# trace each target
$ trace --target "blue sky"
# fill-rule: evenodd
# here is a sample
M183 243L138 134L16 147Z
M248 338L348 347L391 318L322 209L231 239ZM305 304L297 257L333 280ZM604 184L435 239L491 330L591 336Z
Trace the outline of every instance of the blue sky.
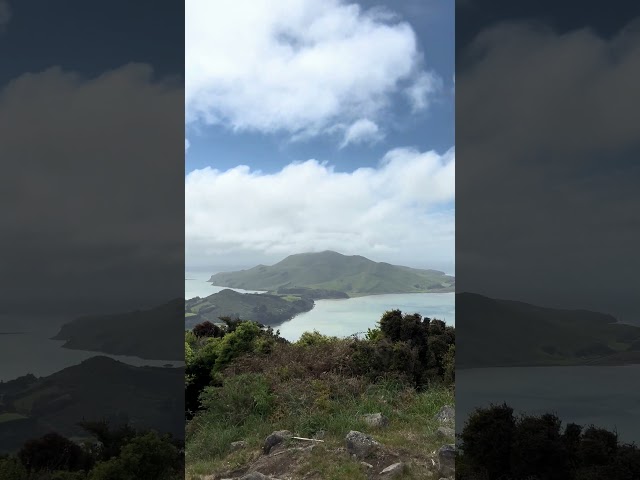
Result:
M386 261L453 270L454 246L454 1L432 1L360 2L304 0L257 1L248 9L244 2L187 0L186 6L185 68L186 100L186 221L187 267L275 261L294 252L330 249Z

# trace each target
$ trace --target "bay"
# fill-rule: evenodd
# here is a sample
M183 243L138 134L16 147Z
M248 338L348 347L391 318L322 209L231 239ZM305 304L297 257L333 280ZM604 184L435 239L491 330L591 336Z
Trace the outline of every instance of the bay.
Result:
M275 328L279 329L281 336L291 341L296 341L306 331L316 330L325 335L343 337L366 332L368 328L373 328L386 310L400 309L403 313L418 313L426 317L439 319L445 321L449 325L455 325L455 293L413 293L411 294L392 294L365 296L346 299L316 300L313 310L301 314Z
M185 299L189 299L197 297L205 297L214 294L229 287L212 286L208 281L211 276L218 272L185 272ZM242 293L264 293L263 291L259 291L238 289L230 289Z
M38 377L47 376L68 367L76 365L89 358L96 356L106 356L127 364L135 366L149 366L162 367L169 364L174 367L183 366L184 362L172 360L149 360L133 356L113 355L97 352L61 348L65 341L50 339L56 335L63 324L75 318L74 316L39 316L1 315L0 320L0 381L7 381L31 373Z

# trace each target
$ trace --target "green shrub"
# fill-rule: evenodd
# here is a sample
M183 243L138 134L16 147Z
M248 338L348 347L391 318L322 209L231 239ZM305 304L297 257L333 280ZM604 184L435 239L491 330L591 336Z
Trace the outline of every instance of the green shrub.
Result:
M233 425L240 425L252 416L265 417L271 413L273 406L273 396L265 379L262 375L254 374L244 374L225 378L222 388L212 387L205 388L200 397L201 406L209 412L211 418Z

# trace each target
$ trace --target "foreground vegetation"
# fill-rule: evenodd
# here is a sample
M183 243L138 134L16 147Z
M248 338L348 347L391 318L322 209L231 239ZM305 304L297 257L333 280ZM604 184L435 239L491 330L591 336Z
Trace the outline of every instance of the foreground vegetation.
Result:
M455 329L438 320L423 319L420 315L405 315L396 310L384 313L377 328L371 329L363 339L327 337L316 332L306 333L295 343L287 342L270 328L262 328L257 323L225 319L226 329L204 322L185 334L186 366L187 435L186 446L187 478L224 473L230 476L243 472L260 461L266 470L284 468L291 478L368 478L361 463L343 452L345 434L352 430L373 434L384 446L387 457L408 459L415 465L425 466L444 441L434 434L440 424L433 417L444 405L453 403ZM266 437L273 432L287 430L298 437L322 439L309 454L294 458L279 457L278 466L265 464L262 448ZM388 421L386 428L377 428L368 424L362 416L380 412ZM418 468L414 473L409 465L405 478L430 478L427 468ZM241 448L235 448L232 442L243 441Z
M0 455L0 480L177 480L183 478L184 460L181 442L173 440L170 436L159 434L153 431L138 431L127 425L116 428L110 428L108 422L82 422L82 426L95 440L78 444L56 433L50 433L25 443L16 455Z
M634 480L640 478L640 451L635 444L621 444L614 432L592 426L586 428L569 422L563 429L559 418L551 414L539 416L514 416L513 409L505 404L476 410L467 421L460 437L460 453L456 461L456 478L463 480L596 480L601 479Z

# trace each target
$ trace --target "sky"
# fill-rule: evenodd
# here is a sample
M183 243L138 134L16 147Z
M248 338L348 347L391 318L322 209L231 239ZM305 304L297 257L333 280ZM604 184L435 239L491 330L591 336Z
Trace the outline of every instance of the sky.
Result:
M456 12L457 66L456 129L459 157L456 179L456 270L458 291L475 291L492 297L514 299L550 307L591 309L612 314L623 321L640 323L640 307L637 300L637 276L640 266L637 250L640 228L636 206L640 198L640 168L637 160L640 154L640 89L640 5L636 2L620 2L615 9L600 10L601 2L507 2L500 0L481 2L471 0L459 4Z
M83 1L51 2L31 0L0 0L0 158L4 159L0 203L2 226L0 268L8 282L0 291L0 312L11 314L75 314L117 312L150 307L182 295L184 205L183 162L184 89L183 85L184 33L182 6L172 1L127 2L119 0L90 5Z
M455 135L454 128L454 2L444 1L347 2L338 0L222 1L187 0L185 11L185 220L186 266L187 270L276 262L290 254L327 249L410 266L435 268L454 272Z

